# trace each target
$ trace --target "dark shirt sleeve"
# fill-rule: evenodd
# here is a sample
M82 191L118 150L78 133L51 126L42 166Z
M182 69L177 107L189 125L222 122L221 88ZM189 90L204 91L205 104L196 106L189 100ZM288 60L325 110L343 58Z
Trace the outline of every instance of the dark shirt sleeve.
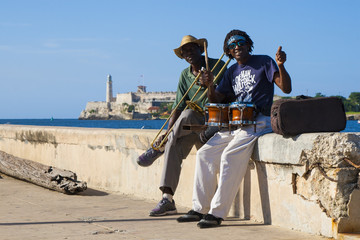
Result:
M267 63L265 65L266 70L265 72L268 80L271 84L274 80L274 74L275 72L279 72L278 66L277 65L275 61L270 57L269 58L268 56L269 60L265 62Z

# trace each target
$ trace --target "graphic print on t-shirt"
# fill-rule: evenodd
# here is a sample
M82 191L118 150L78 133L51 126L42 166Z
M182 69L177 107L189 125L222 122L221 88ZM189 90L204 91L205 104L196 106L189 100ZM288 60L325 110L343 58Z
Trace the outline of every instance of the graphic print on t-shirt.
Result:
M242 70L239 75L235 77L233 84L233 89L236 96L238 96L238 99L242 101L250 101L252 100L247 98L251 98L250 94L252 91L255 84L256 84L255 79L255 74L251 74L251 70Z

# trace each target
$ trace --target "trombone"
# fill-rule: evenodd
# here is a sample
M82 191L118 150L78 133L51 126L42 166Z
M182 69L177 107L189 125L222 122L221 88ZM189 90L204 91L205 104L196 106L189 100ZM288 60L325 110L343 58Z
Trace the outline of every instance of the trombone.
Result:
M188 94L191 89L195 84L198 80L201 74L201 71L196 77L192 84L190 86L188 90L187 90L182 98L172 111L170 115L157 134L151 144L151 146L154 150L158 150L163 146L167 139L175 124L171 127L158 146L155 146L155 143L159 135L176 111L181 103L182 103L184 99ZM204 111L194 102L193 101L196 96L199 92L201 88L199 88L191 99L191 100L187 102L187 105L184 110L185 110L189 107L190 107L194 110L198 111L204 115ZM213 81L214 83L218 83L217 82L222 73L225 69L231 60L232 59L228 59L228 60L220 70L219 72ZM224 52L211 70L212 73L216 68L225 54ZM205 95L206 94L208 89L206 89L202 95L197 100L197 101L202 100L202 99ZM206 64L206 65L208 69L206 46L204 47Z
M199 88L194 95L191 100L186 102L187 106L185 109L187 109L187 107L189 107L194 110L199 112L204 115L205 115L205 113L203 109L199 107L199 106L196 102L202 101L205 96L207 93L208 89L205 89L205 90L201 96L195 101L193 101L196 96L199 92L201 88ZM215 85L218 81L220 76L229 63L231 59L228 59L228 60L221 69L216 77L214 78L213 82ZM215 65L211 72L214 70L217 65ZM220 57L222 58L224 54L223 52L223 55Z

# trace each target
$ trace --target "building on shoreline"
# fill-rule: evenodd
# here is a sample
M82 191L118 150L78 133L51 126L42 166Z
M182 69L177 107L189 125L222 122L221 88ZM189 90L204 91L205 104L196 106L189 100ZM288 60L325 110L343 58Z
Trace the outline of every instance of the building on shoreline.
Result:
M158 109L162 103L168 104L175 102L176 92L146 92L146 86L139 85L136 92L118 93L114 98L112 87L112 79L111 75L108 75L106 85L106 101L87 102L85 110L80 113L79 119L86 120L84 119L99 120L118 120L141 119L152 119L152 113Z

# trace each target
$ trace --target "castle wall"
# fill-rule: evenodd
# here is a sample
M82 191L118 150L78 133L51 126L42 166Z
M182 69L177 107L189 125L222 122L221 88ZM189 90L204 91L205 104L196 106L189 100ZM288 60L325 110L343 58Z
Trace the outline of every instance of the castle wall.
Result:
M123 120L140 119L144 119L144 120L153 118L152 116L147 110L151 104L145 104L135 105L135 112L128 112L126 107L122 103L110 102L111 103L103 102L88 102L85 110L80 113L79 119L86 120L84 119L103 120Z
M132 104L133 100L132 99L132 94L130 91L129 93L125 93L119 94L116 95L116 102L117 104L128 103L129 105Z
M79 119L147 119L151 118L148 109L153 106L160 106L161 102L170 103L175 102L176 92L151 92L147 93L137 92L129 92L125 93L117 94L115 98L112 98L111 102L88 102L85 109L80 114ZM128 113L126 108L127 106L123 104L132 105L135 107L135 113Z
M145 93L140 95L142 102L163 101L161 102L173 102L175 101L176 93L172 92L152 92L150 93Z
M129 104L152 103L151 102L157 101L164 102L175 102L176 92L160 92L136 93L131 92L129 93L118 93L116 96L116 101L117 103L121 103L125 102Z
M107 108L107 102L103 102L97 101L95 102L88 102L85 109L87 111L95 110L105 108Z

